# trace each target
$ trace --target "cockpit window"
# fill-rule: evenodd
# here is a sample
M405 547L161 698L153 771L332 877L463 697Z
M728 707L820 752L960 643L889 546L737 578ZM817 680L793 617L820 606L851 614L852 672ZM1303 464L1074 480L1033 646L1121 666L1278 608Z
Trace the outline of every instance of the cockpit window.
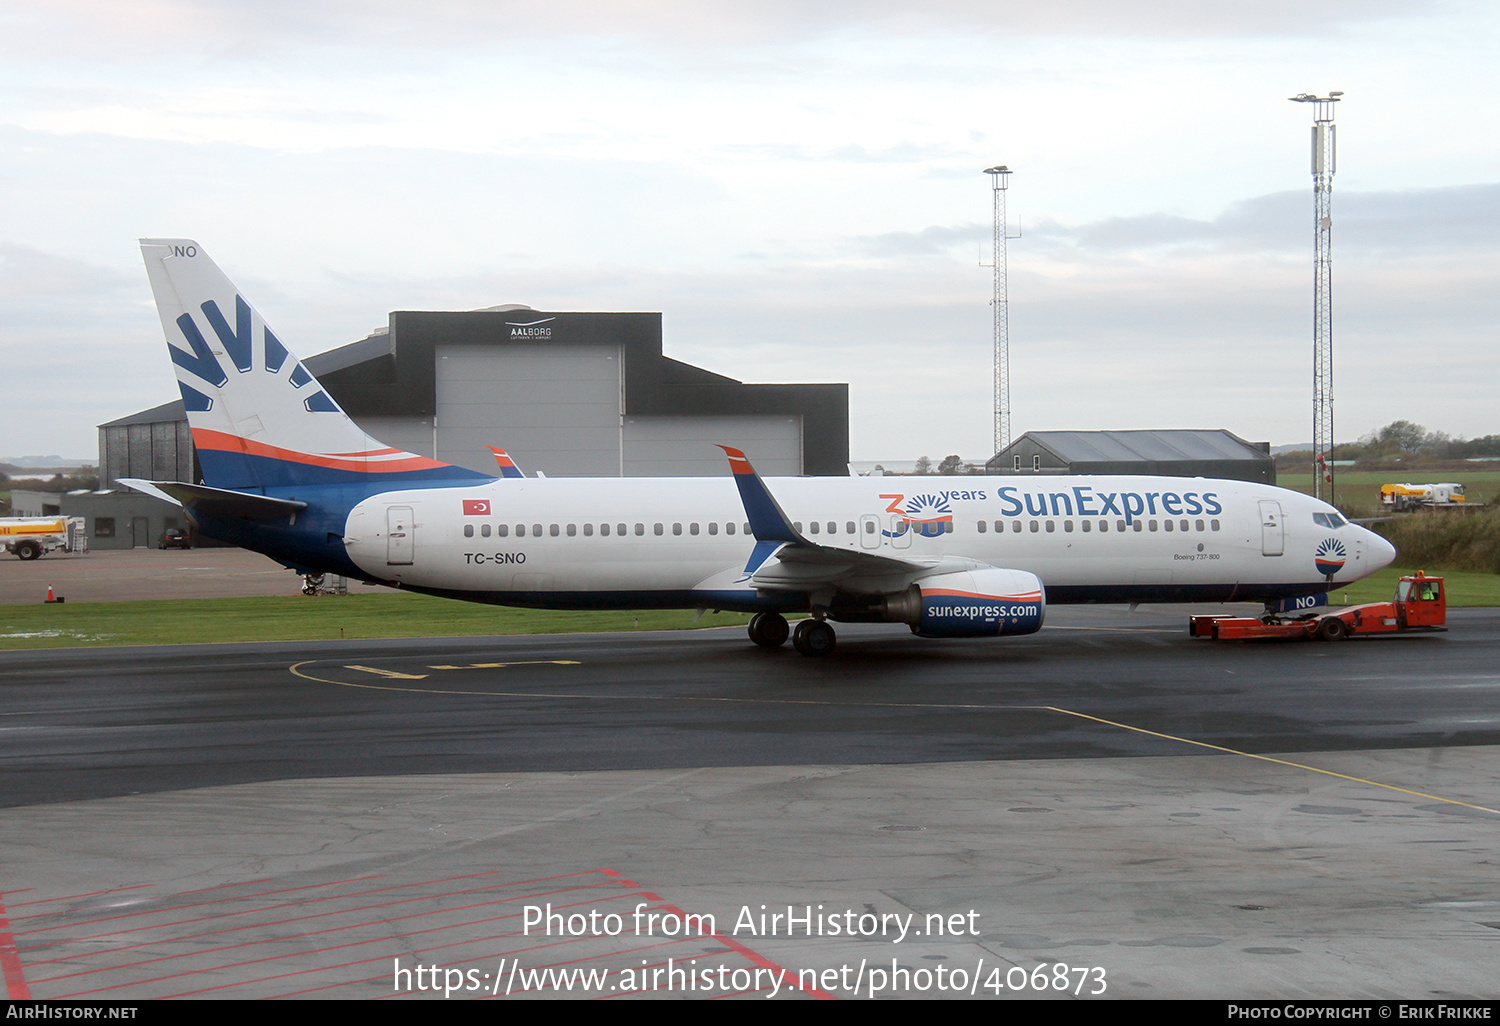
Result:
M1315 524L1332 529L1337 529L1349 522L1338 513L1326 513L1314 512L1312 516Z

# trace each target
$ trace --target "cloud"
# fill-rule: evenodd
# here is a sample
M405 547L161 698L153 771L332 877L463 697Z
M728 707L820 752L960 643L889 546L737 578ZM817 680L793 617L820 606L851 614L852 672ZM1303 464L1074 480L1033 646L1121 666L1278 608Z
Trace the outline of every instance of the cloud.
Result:
M1379 21L1468 10L1460 0L1330 0L1311 6L1292 0L1263 0L1257 3L1205 3L1200 0L1169 0L1124 4L1114 0L1057 0L1043 5L1026 0L934 0L915 6L907 0L726 0L712 4L686 0L434 0L415 7L404 0L255 0L243 3L209 3L202 0L119 0L105 5L86 0L54 0L49 4L7 5L0 21L1 50L17 57L128 62L191 50L204 60L255 61L314 48L373 47L406 54L528 46L545 39L596 38L671 48L739 51L762 47L783 48L847 34L900 37L930 34L982 34L1010 41L1031 38L1154 38L1251 37L1320 38Z
M1096 253L1145 252L1166 248L1277 252L1311 249L1313 197L1309 190L1280 192L1238 201L1217 218L1202 220L1164 213L1109 219L1071 226L1047 219L1027 228L1030 241L1047 254L1068 250ZM1500 182L1442 188L1368 192L1341 192L1336 182L1332 201L1334 242L1339 260L1421 253L1450 253L1457 249L1494 248L1500 238Z

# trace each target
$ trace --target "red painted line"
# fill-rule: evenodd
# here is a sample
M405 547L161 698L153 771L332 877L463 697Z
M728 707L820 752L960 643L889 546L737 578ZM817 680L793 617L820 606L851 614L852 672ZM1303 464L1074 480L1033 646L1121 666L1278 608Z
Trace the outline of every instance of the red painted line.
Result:
M491 902L463 908L431 910L408 915L348 924L315 931L302 931L292 934L260 938L213 948L196 949L131 963L119 963L38 979L38 983L49 983L81 976L136 968L180 958L202 956L292 940L301 940L351 930L364 929L376 923L385 924L434 915L446 914L480 907ZM424 934L475 926L515 918L514 914L491 917L446 924L428 929L403 932L402 938L418 937ZM136 947L151 946L215 935L213 931L188 937L156 938L123 948L116 948L104 953L112 954ZM487 941L520 934L512 933L477 939ZM76 961L76 956L66 956L52 961ZM30 963L33 969L48 962ZM377 939L382 942L391 939L383 936Z
M178 920L157 924L153 928L157 929L210 921L215 919L297 907L301 905L352 898L439 883L443 883L492 875L501 871L488 872L380 888L339 895L332 895L303 900L296 903L266 906L226 913L216 916L204 916L194 919ZM191 908L212 903L204 902L163 909L147 910L96 920L89 922L108 922L114 920ZM382 874L366 878L355 878L349 881L339 881L332 884L309 885L305 888L289 888L278 891L265 892L266 895L293 892L320 886L333 886L339 883L356 882L363 879L376 879L385 878ZM448 897L456 895L474 893L485 888L477 888L472 890L447 892L442 894L405 899L387 904L398 904L405 901L420 900L424 897ZM79 924L60 924L55 926L39 928L30 933L38 933L48 930L61 929ZM71 940L91 940L114 935L109 932L80 938L76 937ZM243 898L259 897L264 895L244 895ZM566 874L556 879L580 874ZM379 905L367 907L385 907Z
M170 995L166 998L187 997L258 983L344 968L389 960L393 957L389 955L382 955L371 958L361 959L335 966L319 967L263 977L253 980L234 982L200 990ZM445 950L449 948L466 946L486 940L492 940L497 938L482 938L471 940L467 939L447 944L433 946L419 950L414 957L424 957L431 953ZM508 952L494 952L474 956L472 960L481 964L483 960L511 954ZM540 950L583 939L578 938L520 950ZM233 968L237 966L222 966L215 969L195 970L194 972L216 971L225 968ZM293 952L276 958L301 956L306 952ZM190 972L159 978L168 979L191 975ZM273 960L269 958L255 961L260 962ZM389 941L391 938L378 938L382 941ZM134 984L121 984L118 986L129 986ZM351 944L342 947L358 946ZM113 987L102 990L116 989ZM252 962L243 964L256 964Z
M713 936L732 949L739 952L758 966L777 971L783 974L789 972L783 967L765 958L731 937L716 931ZM797 981L795 985L798 989L820 1000L836 1000L835 996L815 987L809 988L802 985L799 977L794 977ZM685 917L686 913L674 906L668 906L670 911Z
M149 884L139 884L125 887L87 893L40 899L28 902L10 904L12 909L35 905L77 900L144 888L152 885ZM33 889L27 889L28 892Z
M99 955L127 951L133 948L156 945L160 943L196 939L252 929L264 929L332 916L349 915L434 898L486 892L484 887L470 890L446 892L437 895L425 894L367 905L328 910L284 919L246 923L218 930L209 930L191 934L181 934L167 938L156 937L130 944L107 949L100 949L90 954ZM527 897L545 896L549 893L565 893L578 888L566 888L553 892L539 892L535 895L497 897L491 901L431 910L413 915L423 915L453 913L500 903L522 900ZM304 903L246 910L217 917L209 916L201 919L161 924L147 929L163 929L192 922L210 922L230 916L280 908L300 908ZM38 961L32 965L44 965L56 961L73 961L77 956L66 954L53 959ZM93 940L114 934L101 934L88 937L70 938L71 941ZM389 922L387 918L356 923L355 926L368 926L372 922ZM586 888L608 886L607 882L581 885ZM315 900L336 900L338 895ZM421 884L408 884L399 887L417 886Z
M7 996L12 1000L30 1000L31 996L19 958L4 904L3 894L0 894L0 973L5 980Z
M261 938L236 944L228 944L215 948L197 949L132 963L118 963L35 980L49 983L71 978L138 967L185 957L193 957L295 939L301 939L437 915L448 915L515 900L507 897L465 906L427 910L404 916L387 917L357 922L315 931L300 931L295 934ZM368 909L381 908L423 899L419 897L351 910L336 910L269 923L247 924L220 931L205 931L201 933L164 938L154 937L137 943L89 953L93 956L114 954L136 948L203 938L250 929L262 929ZM447 924L429 929L404 933L402 937L415 937L425 934L514 919L525 913L513 913ZM77 954L66 954L54 959L30 963L32 968L57 962L73 962L77 960ZM525 936L520 931L475 939L466 943L477 943L509 937ZM566 942L590 940L590 936L568 937ZM580 902L564 908L581 906L586 902ZM387 941L389 937L380 937L379 941Z
M95 994L130 986L136 986L189 976L205 972L214 972L270 962L285 958L300 957L312 953L335 951L373 943L388 943L390 938L386 936L350 942L346 944L334 945L324 948L303 949L293 952L269 956L259 959L253 959L241 962L224 964L176 973L169 974L144 980L136 980L87 991L65 995L61 997L67 999L75 999L79 997ZM501 939L496 937L488 937L467 939L426 949L424 951L438 951L453 947L458 947ZM301 973L292 973L227 984L208 990L218 990L236 986L243 986L255 982L261 982L265 979L277 979L292 975L297 975ZM129 966L108 966L97 970L88 970L51 978L57 980L80 975L87 975L94 972L107 971L124 968L129 968ZM552 947L567 943L581 942L593 938L568 938L552 944L540 945L519 950L538 950L548 947ZM423 933L434 933L457 928L466 924L452 924L447 926L437 927L423 931L418 931L414 936ZM310 935L299 934L293 936L270 938L264 939L268 941L280 941L291 940ZM364 923L354 924L350 928L357 928L390 921L382 919ZM236 948L246 947L254 943L262 943L258 941L240 945L230 945L216 950L232 950ZM408 901L423 900L425 896L417 896L388 904L400 904ZM204 993L208 991L194 991L187 994L170 995L174 997L187 996L193 994ZM158 944L172 940L172 938L158 938L152 942ZM149 961L166 961L179 956L165 956L161 959ZM502 955L508 955L512 952L495 952L495 957ZM202 951L184 953L194 955L209 953ZM317 972L321 969L312 969L300 972ZM495 919L514 918L514 915L501 917ZM468 877L458 877L452 879L463 879ZM322 914L341 914L335 912ZM478 876L490 874L472 874ZM515 900L506 898L497 900ZM437 912L450 910L433 910ZM369 959L363 961L373 961L376 959ZM565 874L568 876L581 874ZM516 936L514 933L507 936ZM493 902L481 904L493 904ZM324 932L336 932L332 930ZM357 962L349 964L361 964ZM388 956L377 956L382 958Z
M215 904L217 901L200 901L163 908L147 909L83 921L38 928L29 932L36 933L85 925L110 922L145 915L162 914ZM338 881L236 896L241 900L293 893L300 891L384 878L384 873L371 876ZM200 891L184 892L190 894L202 894L220 888L210 888ZM43 918L56 913L40 913L26 918ZM317 898L311 900L332 900L329 898Z

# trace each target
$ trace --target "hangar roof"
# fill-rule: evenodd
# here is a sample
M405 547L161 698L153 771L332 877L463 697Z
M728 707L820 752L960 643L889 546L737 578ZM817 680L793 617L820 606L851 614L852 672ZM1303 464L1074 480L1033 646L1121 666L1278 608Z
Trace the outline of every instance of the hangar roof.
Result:
M1069 463L1092 462L1217 460L1265 460L1269 454L1254 445L1225 430L1176 430L1090 431L1056 431L1028 432L1027 436Z

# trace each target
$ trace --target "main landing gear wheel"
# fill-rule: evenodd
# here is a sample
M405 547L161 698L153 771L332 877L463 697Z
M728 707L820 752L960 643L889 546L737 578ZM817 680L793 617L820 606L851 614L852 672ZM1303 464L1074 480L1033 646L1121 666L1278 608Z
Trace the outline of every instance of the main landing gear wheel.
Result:
M825 656L832 652L836 643L835 631L826 622L819 620L805 620L798 623L793 636L793 644L796 650L804 656L817 657Z
M789 627L784 617L777 613L758 613L753 615L748 628L749 637L756 645L769 650L777 649L786 642L789 634Z

